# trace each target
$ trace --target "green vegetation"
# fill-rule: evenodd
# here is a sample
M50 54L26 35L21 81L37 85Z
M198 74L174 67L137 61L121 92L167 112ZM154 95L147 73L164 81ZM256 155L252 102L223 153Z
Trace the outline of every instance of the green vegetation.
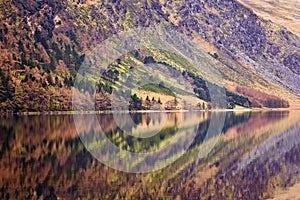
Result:
M52 96L56 105L61 104L61 108L68 110L72 109L70 100L71 90L74 85L76 74L84 59L86 54L95 47L93 41L102 41L117 32L129 30L136 26L147 27L157 23L161 25L170 25L181 32L200 42L200 46L204 47L203 55L208 53L207 58L218 67L224 79L246 87L260 90L264 93L271 94L280 98L257 99L255 95L250 95L246 92L238 92L228 95L228 108L233 108L237 105L248 107L289 107L288 98L294 104L298 103L297 97L283 88L272 85L261 76L253 73L247 66L251 65L246 58L257 61L259 66L263 68L269 64L271 69L275 66L289 67L293 72L297 73L297 64L299 60L298 43L297 37L270 22L264 22L242 6L233 2L236 8L233 12L225 2L218 5L213 2L196 2L192 9L196 9L193 15L181 9L189 2L172 2L167 6L160 1L152 2L105 1L101 6L97 6L98 1L72 1L67 4L52 0L45 2L37 2L31 1L27 4L22 1L1 1L0 16L4 20L0 25L0 45L4 51L1 55L1 69L6 73L1 78L0 92L1 96L1 110L13 111L17 105L19 110L37 109L37 104L40 110L50 110L54 108L50 103L43 103L45 98ZM195 95L200 99L209 103L210 97L207 84L217 82L217 80L206 80L205 70L202 71L192 62L191 58L161 49L144 48L136 50L120 57L105 70L101 79L89 73L87 80L78 80L79 89L91 92L89 81L96 85L101 97L100 107L104 110L113 90L124 86L126 90L140 86L146 90L168 95ZM164 82L163 87L155 85L142 86L148 83L140 77L148 75L147 66L153 64L161 66L164 72L150 75L152 83ZM284 82L288 81L287 74L281 73L287 71L283 68L273 70L275 75ZM187 91L184 85L177 82L180 74L193 86L192 91ZM201 62L201 68L206 69L209 63ZM118 43L110 45L113 48L118 48ZM163 77L166 72L171 78ZM22 103L13 103L17 99ZM144 64L145 69L138 67ZM18 92L13 91L18 87ZM201 7L202 12L198 12Z
M142 100L135 94L131 96L131 99L129 109L132 110L141 110L142 108Z
M15 88L11 87L10 82L10 77L5 75L1 68L0 69L0 78L1 82L0 87L0 102L4 102L8 99L12 100L13 96L14 89Z
M162 94L175 97L176 96L173 92L173 91L168 88L165 87L165 86L157 84L150 83L150 84L143 85L141 88L142 90L149 91Z
M233 105L239 105L245 107L250 107L251 103L248 98L241 96L237 94L233 93L229 91L226 91L226 93L228 104L228 108L232 109L236 106Z
M116 145L125 150L138 153L143 153L157 150L161 145L166 143L166 139L171 141L173 136L178 132L178 128L175 126L173 127L165 128L163 129L158 133L151 137L142 139L141 138L137 138L127 134L127 133L119 128L108 133L107 132L107 137Z
M144 59L143 63L146 64L156 63L155 59L151 56L146 56Z

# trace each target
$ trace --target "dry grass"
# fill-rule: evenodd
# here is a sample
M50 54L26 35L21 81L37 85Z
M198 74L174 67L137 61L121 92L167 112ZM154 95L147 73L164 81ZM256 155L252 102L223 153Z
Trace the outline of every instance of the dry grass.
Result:
M284 200L299 199L300 193L299 195L300 187L300 183L298 183L296 184L287 190L281 193L276 195L272 200Z
M281 25L285 27L292 32L300 36L300 30L299 26L300 22L300 1L298 0L243 0L237 0L240 2L244 5L250 8L257 14L265 19L270 20L277 24Z

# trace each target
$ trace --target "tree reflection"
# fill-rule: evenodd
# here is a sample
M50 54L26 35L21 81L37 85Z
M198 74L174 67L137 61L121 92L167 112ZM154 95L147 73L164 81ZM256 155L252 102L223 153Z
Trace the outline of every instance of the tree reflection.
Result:
M196 137L186 153L171 165L156 172L145 174L129 174L111 169L97 161L85 148L77 134L72 115L42 116L13 116L1 117L0 124L0 189L1 199L9 199L56 198L56 197L69 198L83 197L114 198L170 197L195 198L254 198L258 199L271 197L276 189L286 187L294 183L299 176L297 172L300 164L299 113L295 112L283 112L227 113L222 135L205 139L212 114L204 111L200 116ZM182 118L176 113L166 115L146 113L136 113L131 116L136 125L130 128L133 134L139 132L147 135L152 130L161 132L148 138L137 138L120 130L111 115L98 115L98 120L111 142L125 149L140 152L147 150L154 150L176 135L176 126ZM208 155L198 160L199 152L213 140L217 140L216 145ZM190 117L185 117L185 124L192 123ZM144 162L149 163L154 161L150 158L146 158ZM97 135L89 134L90 139L94 140Z

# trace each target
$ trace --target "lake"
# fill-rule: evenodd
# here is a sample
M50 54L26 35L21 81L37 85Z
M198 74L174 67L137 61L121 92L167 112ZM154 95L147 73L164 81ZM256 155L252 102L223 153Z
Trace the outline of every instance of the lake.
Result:
M162 198L179 199L267 199L276 196L300 182L300 111L259 111L255 112L183 112L124 113L89 115L49 115L27 116L0 116L0 189L1 199L32 199L47 198L51 199L62 198L72 199L77 198L122 199Z

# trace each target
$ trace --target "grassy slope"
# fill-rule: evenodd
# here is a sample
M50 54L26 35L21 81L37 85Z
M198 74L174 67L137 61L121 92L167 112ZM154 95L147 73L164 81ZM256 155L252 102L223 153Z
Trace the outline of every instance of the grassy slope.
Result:
M175 95L170 89L165 87L161 87L155 84L147 84L145 85L144 85L140 88L143 90L147 91L151 91L157 93L163 94L171 96L175 96Z
M300 30L299 26L300 22L300 2L297 0L291 0L287 1L283 0L266 0L268 1L260 0L237 0L242 3L246 6L252 9L256 13L260 16L264 18L272 21L280 25L285 27L289 30L300 36Z
M267 94L273 95L290 100L291 107L300 108L299 97L277 84L286 78L283 77L279 82L277 76L282 76L281 71L278 73L276 68L278 63L282 62L280 57L284 56L287 51L293 51L297 56L297 51L299 54L299 49L289 44L284 44L280 35L283 30L280 26L270 23L258 18L255 23L257 24L262 31L255 36L251 36L250 34L244 34L240 29L241 23L246 23L247 19L254 16L251 11L241 8L241 10L234 8L233 12L237 11L238 14L232 18L224 19L227 15L228 9L224 11L222 6L220 5L221 9L216 6L204 5L206 14L200 12L192 12L195 20L199 25L208 29L201 34L209 39L204 39L199 34L202 30L197 31L184 27L183 31L192 35L203 48L212 55L216 53L219 57L213 60L220 70L225 80L229 80L244 86L261 91ZM261 36L266 37L268 44L263 46L263 51L258 54L253 52L257 51L253 47L249 49L251 52L247 53L246 47L238 43L239 40L243 40L252 43L255 38ZM281 52L274 56L270 55L269 51L270 47L269 45L279 46L282 52ZM217 38L228 37L228 40L232 39L231 43L226 45L230 46L226 48L224 43L218 45ZM180 10L183 3L177 3L170 3L169 8L176 10ZM207 15L218 19L210 23L208 19L208 25L199 19L207 17ZM182 16L183 11L177 13L176 15L177 21L180 21L185 24L185 20ZM269 56L276 62L270 61L272 60L264 61L259 59L263 55L268 58ZM272 70L269 80L266 79L267 71ZM259 65L259 72L253 69L253 65ZM240 21L236 25L232 25L233 21L234 20ZM246 55L250 56L246 59L238 54ZM253 24L249 24L247 28L253 29ZM248 18L242 19L243 16L251 15ZM231 30L232 26L237 32L237 34ZM219 30L222 35L216 34ZM169 13L168 7L166 5L166 9ZM215 27L211 30L210 26ZM224 1L224 4L230 3ZM197 27L193 27L193 28L197 30ZM251 63L247 61L251 59ZM257 44L258 46L262 44Z
M148 26L158 23L162 25L175 25L180 31L193 35L206 50L212 54L217 52L218 58L212 58L223 74L224 79L290 100L292 104L298 104L298 98L289 91L264 79L261 75L255 73L249 64L233 55L228 53L228 47L222 49L216 44L218 38L226 36L225 40L230 42L230 38L240 31L227 32L227 28L243 22L240 18L240 12L250 15L248 10L241 8L231 11L226 4L219 4L201 1L196 4L204 4L200 13L190 8L193 12L187 16L184 7L191 3L180 1L172 2L156 1L149 1L135 2L121 1L117 3L104 2L99 4L89 1L85 3L77 3L70 1L63 3L56 1L49 3L31 1L24 5L21 1L4 1L0 10L0 15L3 19L0 28L3 36L0 42L2 48L0 66L6 76L10 77L7 88L0 87L0 98L7 93L12 94L10 98L1 101L1 110L69 110L71 103L71 89L64 79L74 78L74 72L79 67L82 56L104 39L121 30L128 30L136 26ZM274 61L282 63L282 58L299 51L295 49L293 53L292 43L298 44L296 38L288 33L289 40L284 39L280 34L282 30L278 26L266 23L258 19L256 25L248 24L255 27L264 28L264 33L268 34L267 41L281 46L283 51L276 55ZM190 69L184 62L174 61L165 55L155 54L175 67ZM210 23L211 15L220 17L225 24L216 28L217 20ZM270 46L266 45L263 54L268 58L273 58L265 52ZM260 59L260 53L254 52L253 57ZM204 30L204 33L196 32L197 26ZM237 12L236 18L229 16L233 12ZM245 47L236 45L238 52ZM41 36L36 36L37 29L41 31ZM196 21L190 23L190 18ZM223 18L228 15L229 19ZM214 31L219 32L216 36ZM258 45L259 41L254 41ZM198 72L202 76L206 75Z

